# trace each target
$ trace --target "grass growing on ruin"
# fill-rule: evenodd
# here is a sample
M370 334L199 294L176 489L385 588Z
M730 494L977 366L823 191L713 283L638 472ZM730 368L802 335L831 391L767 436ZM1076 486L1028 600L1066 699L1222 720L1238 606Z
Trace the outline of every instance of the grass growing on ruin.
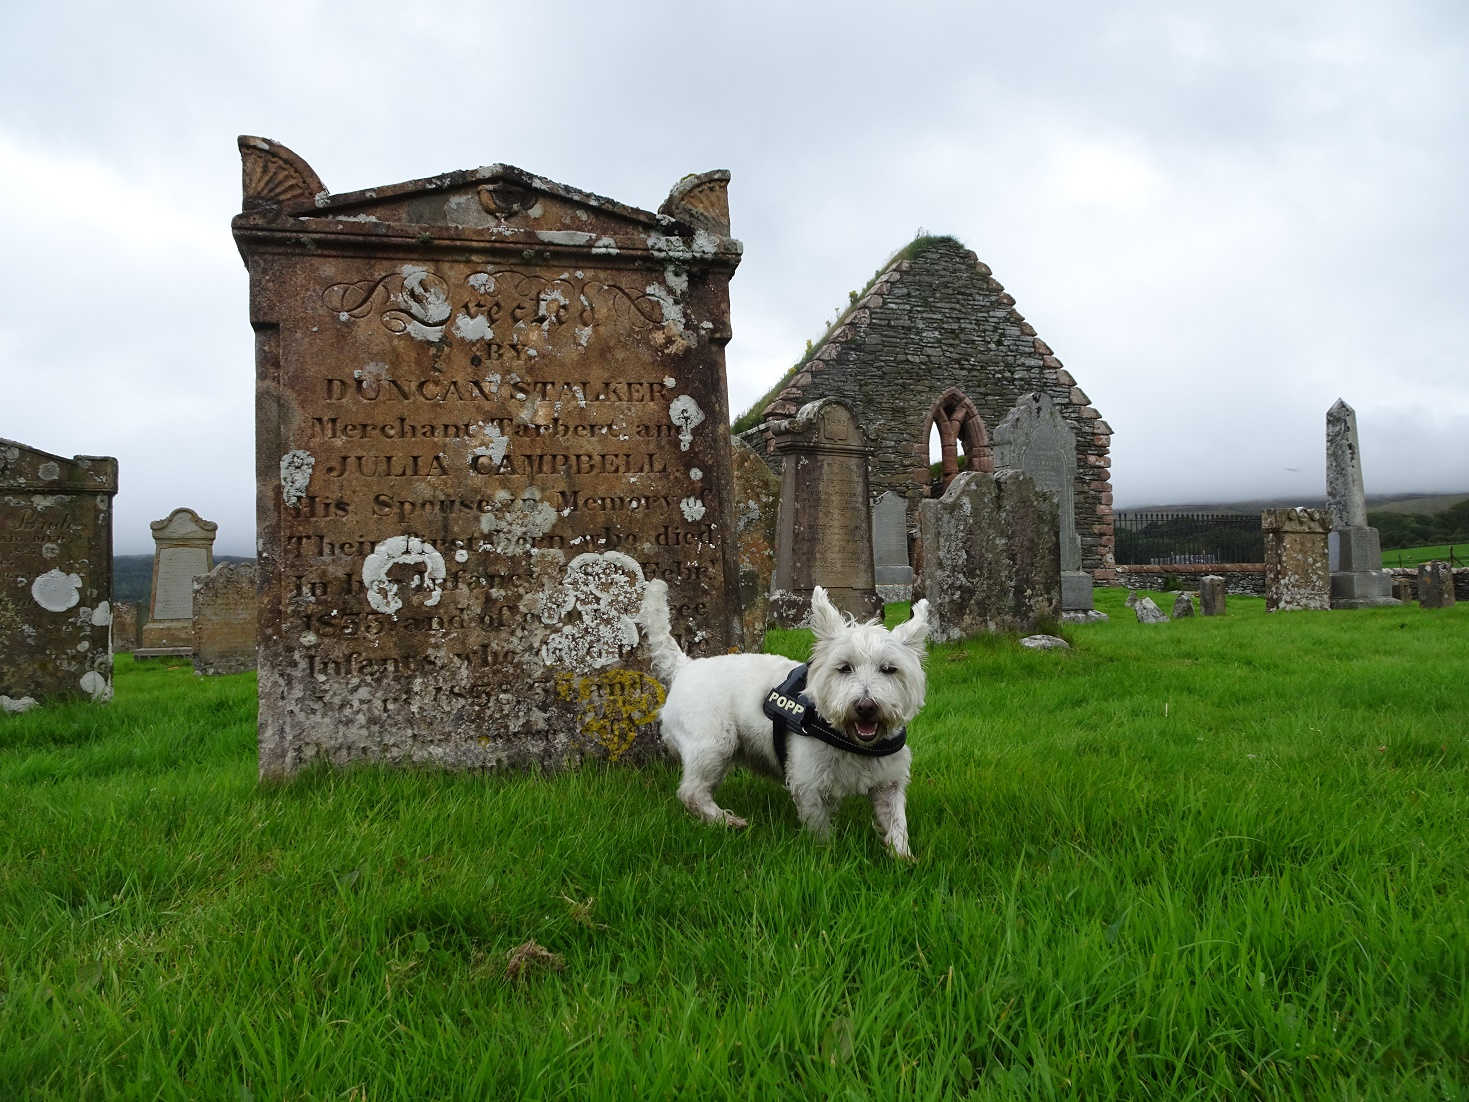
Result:
M840 815L829 846L800 835L788 797L762 779L732 777L720 798L753 820L741 835L693 823L673 799L673 770L592 770L555 778L450 776L362 770L260 789L254 780L254 676L198 680L187 670L120 662L112 706L57 708L0 722L0 1095L275 1098L907 1096L940 1097L1464 1097L1469 1080L1469 740L1464 711L1469 607L1264 615L1261 601L1231 597L1227 618L1138 626L1112 589L1099 594L1111 623L1067 628L1074 651L1034 654L1003 638L934 648L928 708L913 727L912 865L888 859L855 802ZM778 633L771 647L803 654L802 633Z

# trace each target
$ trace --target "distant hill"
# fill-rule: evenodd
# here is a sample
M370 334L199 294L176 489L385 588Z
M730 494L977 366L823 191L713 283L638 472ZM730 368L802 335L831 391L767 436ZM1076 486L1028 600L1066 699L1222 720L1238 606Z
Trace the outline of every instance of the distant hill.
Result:
M153 555L115 555L113 561L113 601L136 602L142 610L145 618L151 598ZM218 555L215 559L216 564L227 562L253 562L253 557Z
M1309 507L1325 507L1325 496L1311 497L1271 498L1221 503L1206 503L1117 506L1117 512L1199 512L1251 514L1270 508ZM1445 511L1464 501L1469 500L1469 492L1442 494L1414 493L1383 495L1366 494L1366 503L1369 510L1416 514L1431 514Z

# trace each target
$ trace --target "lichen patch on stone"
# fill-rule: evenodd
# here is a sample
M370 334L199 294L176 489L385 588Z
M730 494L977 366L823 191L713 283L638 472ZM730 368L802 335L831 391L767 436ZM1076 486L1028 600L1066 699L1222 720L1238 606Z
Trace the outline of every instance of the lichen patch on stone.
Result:
M407 584L410 591L420 589L424 592L423 607L433 607L440 599L446 572L442 556L429 542L416 536L402 535L383 540L363 562L362 579L369 604L378 612L397 618L396 613L405 604L399 592L403 582L401 575L405 567L409 574ZM392 576L395 569L400 573L398 577Z
M38 605L50 612L64 612L76 606L80 599L81 578L75 573L63 573L59 570L53 569L35 578L30 586L32 596Z
M280 468L282 499L286 506L297 506L306 494L314 467L315 457L307 450L297 449L286 453L281 457Z
M693 429L704 422L705 414L692 396L684 394L675 398L670 405L670 418L673 424L679 427L681 450L688 451L692 443Z

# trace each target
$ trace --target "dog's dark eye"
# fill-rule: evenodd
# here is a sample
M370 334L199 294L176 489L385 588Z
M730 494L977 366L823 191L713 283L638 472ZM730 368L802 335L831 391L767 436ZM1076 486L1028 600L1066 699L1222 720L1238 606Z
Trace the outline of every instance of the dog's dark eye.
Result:
M850 674L853 668L850 663L844 662L837 667L838 672L842 674Z
M886 675L891 675L897 673L897 666L890 664L886 664L880 667L880 672Z

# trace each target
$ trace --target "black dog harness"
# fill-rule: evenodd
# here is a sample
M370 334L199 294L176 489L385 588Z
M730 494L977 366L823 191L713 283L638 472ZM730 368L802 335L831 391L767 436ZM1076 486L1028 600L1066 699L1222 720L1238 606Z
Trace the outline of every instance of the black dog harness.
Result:
M870 757L888 756L902 748L906 741L906 728L883 740L867 743L859 741L827 722L804 692L807 676L807 666L803 664L794 668L783 682L768 693L763 711L772 721L772 734L775 754L783 770L786 764L788 735L797 734L812 737L844 751Z

